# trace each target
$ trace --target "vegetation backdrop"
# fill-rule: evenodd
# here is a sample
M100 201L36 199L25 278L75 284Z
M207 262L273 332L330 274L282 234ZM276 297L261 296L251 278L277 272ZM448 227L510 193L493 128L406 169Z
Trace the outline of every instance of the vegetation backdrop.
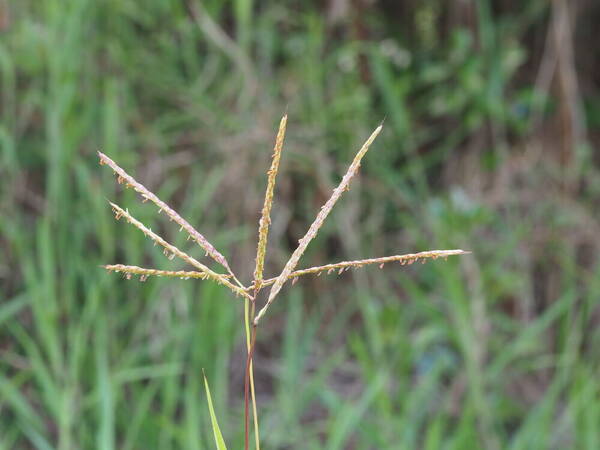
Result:
M302 280L295 291L286 290L262 323L254 356L263 445L267 449L600 449L600 308L599 222L600 48L596 45L599 3L585 0L432 0L208 1L184 0L0 0L0 449L202 449L214 446L201 375L206 370L220 423L230 449L243 443L243 379L245 359L242 309L226 289L204 282L152 279L142 283L105 273L98 265L118 262L176 268L135 229L114 221L107 200L114 200L180 246L195 251L156 211L116 185L109 170L99 168L96 150L103 151L175 208L213 242L248 281L252 275L257 225L277 123L286 110L290 118L276 193L266 276L276 276L363 141L383 118L384 130L365 160L360 174L304 257L302 267L340 260L441 248L467 248L473 255L406 268L378 268Z

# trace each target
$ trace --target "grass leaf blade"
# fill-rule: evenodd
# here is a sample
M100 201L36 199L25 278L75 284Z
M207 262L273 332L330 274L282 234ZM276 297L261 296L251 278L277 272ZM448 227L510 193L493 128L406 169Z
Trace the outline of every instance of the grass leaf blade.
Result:
M217 450L227 450L216 416L213 405L208 382L205 374L203 373L205 387L211 422Z

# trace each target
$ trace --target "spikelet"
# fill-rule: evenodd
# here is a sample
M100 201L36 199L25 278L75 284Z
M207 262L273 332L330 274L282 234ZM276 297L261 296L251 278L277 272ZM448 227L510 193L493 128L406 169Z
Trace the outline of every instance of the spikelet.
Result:
M258 241L254 275L254 284L256 289L260 289L263 278L264 263L268 237L269 226L271 222L270 215L273 202L273 197L277 173L278 171L287 123L287 113L281 119L273 153L271 166L268 172L268 180L261 217L259 223L259 239Z
M101 266L109 272L123 273L126 274L139 275L140 281L144 281L148 276L167 277L183 279L185 280L190 279L199 279L204 280L208 278L207 274L203 272L193 271L172 271L152 269L129 265L114 264L112 265L105 265Z
M111 159L101 152L98 152L100 160L100 164L106 164L117 174L119 183L125 183L127 187L131 187L142 196L144 202L149 200L159 207L159 212L164 211L170 219L179 224L181 228L187 232L191 239L203 248L206 254L225 267L230 274L232 273L226 258L219 252L214 247L210 242L175 211L162 201L154 194L128 174Z
M448 256L468 254L471 252L458 249L453 250L434 250L417 253L391 256L351 261L346 261L303 269L292 272L287 279L294 282L301 276L315 274L319 275L325 271L328 275L336 271L338 275L352 268L358 268L367 265L378 264L381 269L386 263L397 262L403 265L409 265L417 261L424 263L428 260L434 260L440 258L447 258ZM265 287L274 284L277 278L271 278L262 281L262 286ZM247 290L252 290L255 285L251 285Z
M362 159L375 139L382 129L382 125L379 125L359 150L350 166L339 185L335 189L329 199L321 209L316 218L305 235L299 242L298 246L286 264L283 271L277 278L272 287L266 304L260 311L256 317L254 323L257 324L277 295L297 265L308 245L314 238L335 204L341 196L343 192L347 190L352 179L358 171Z
M122 217L141 231L148 237L156 243L162 246L165 250L165 254L171 259L176 256L205 273L207 277L231 289L237 295L241 295L249 299L249 295L240 287L234 285L226 279L226 277L213 271L198 261L175 246L169 243L162 238L133 217L128 211L124 210L114 203L110 202L117 220Z

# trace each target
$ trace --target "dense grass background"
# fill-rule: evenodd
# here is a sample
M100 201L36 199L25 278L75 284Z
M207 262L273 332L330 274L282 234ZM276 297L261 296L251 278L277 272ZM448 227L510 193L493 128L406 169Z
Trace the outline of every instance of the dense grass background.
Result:
M441 248L470 248L474 255L408 268L389 267L305 280L285 290L261 328L256 355L256 375L264 448L341 449L501 449L600 449L600 266L597 258L600 192L597 149L600 121L600 51L594 43L600 12L594 1L325 1L303 2L120 0L0 0L0 448L198 449L214 447L200 373L205 367L226 440L233 449L242 447L244 349L242 307L225 289L201 282L163 280L127 281L101 271L98 264L118 262L164 268L175 267L134 228L115 222L105 199L115 200L183 247L184 237L151 207L117 187L109 170L98 167L95 151L101 149L172 205L223 251L247 282L252 271L258 219L276 125L286 108L290 117L274 212L266 275L276 275L367 134L385 117L386 128L363 164L363 170L303 259L304 267L338 260Z

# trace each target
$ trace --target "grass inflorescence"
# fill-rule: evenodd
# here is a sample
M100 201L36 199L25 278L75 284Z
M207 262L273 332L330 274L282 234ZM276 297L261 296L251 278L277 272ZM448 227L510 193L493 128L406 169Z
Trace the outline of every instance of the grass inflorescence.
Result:
M340 274L349 269L378 264L381 269L387 263L398 263L402 265L409 265L417 261L425 262L431 260L469 253L463 250L432 250L414 253L340 262L303 269L295 270L308 245L317 235L324 222L343 193L349 189L351 181L358 173L362 160L382 129L382 124L377 127L359 150L339 184L325 203L278 276L264 279L264 267L274 194L287 123L287 114L281 120L275 143L271 166L267 173L267 185L262 212L258 227L258 239L253 280L247 286L240 282L224 256L199 232L175 211L104 154L99 151L100 163L108 165L116 174L119 182L136 191L144 201L151 201L184 231L188 234L188 238L197 243L206 254L225 269L226 273L216 272L161 237L132 216L128 211L111 202L116 219L124 218L156 244L164 248L165 255L170 259L176 257L194 267L195 271L175 271L146 268L131 265L115 264L102 266L108 271L123 273L127 280L137 275L142 282L149 276L158 276L185 279L211 280L230 289L234 295L243 297L245 301L245 317L247 348L245 395L245 448L249 449L249 406L252 402L256 449L260 448L259 429L253 371L253 354L257 327L286 282L291 281L293 285L301 276L335 272ZM259 292L270 286L267 301L256 314L256 304Z

